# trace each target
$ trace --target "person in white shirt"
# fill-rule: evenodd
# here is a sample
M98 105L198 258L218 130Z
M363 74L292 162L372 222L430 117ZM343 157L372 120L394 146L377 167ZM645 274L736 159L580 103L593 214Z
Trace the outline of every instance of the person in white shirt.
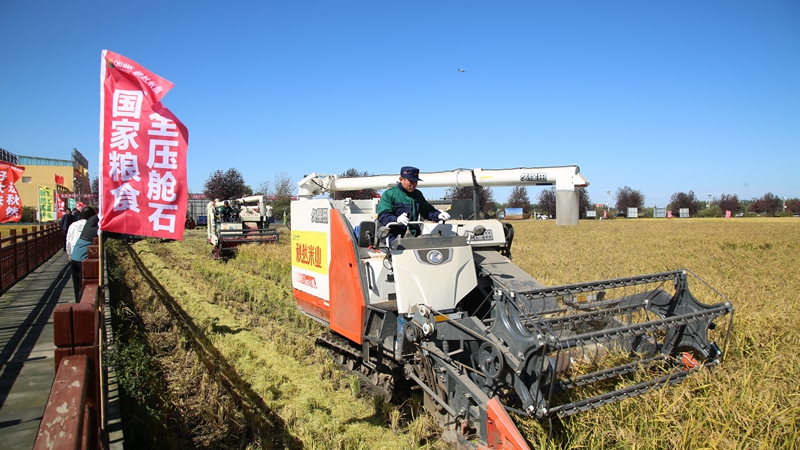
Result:
M83 257L76 261L73 256L87 222L87 220L97 215L95 211L92 207L85 207L81 212L80 219L70 226L67 233L67 253L70 259L75 300L76 304L80 301L80 297L82 290L82 259L85 259L85 248L83 248Z
M66 250L68 257L71 257L72 251L75 244L79 238L82 232L86 222L86 218L81 218L70 225L67 231L66 242Z

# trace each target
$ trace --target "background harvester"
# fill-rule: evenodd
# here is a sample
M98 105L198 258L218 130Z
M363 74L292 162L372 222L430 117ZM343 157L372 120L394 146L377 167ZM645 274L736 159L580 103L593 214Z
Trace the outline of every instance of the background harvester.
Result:
M547 287L510 261L514 227L495 220L451 220L445 223L418 222L423 234L387 242L388 229L376 222L378 199L365 200L316 198L325 192L388 188L397 182L397 175L350 178L312 174L299 183L299 196L291 205L293 293L301 311L331 329L316 342L328 348L340 364L367 379L389 398L416 384L424 393L424 406L445 429L444 439L469 447L468 439L497 448L529 448L508 416L508 411L541 419L554 415L564 417L681 381L698 367L719 364L724 353L711 337L726 339L732 327L732 306L720 294L686 270ZM556 185L557 225L578 224L578 188L589 185L576 166L556 167L491 170L475 169L421 174L418 187ZM702 303L689 290L690 285L716 304ZM730 314L726 327L717 327L715 320Z
M226 214L223 210L225 206L224 201L210 201L207 206L207 242L213 245L212 254L215 259L223 258L231 255L241 244L254 243L277 243L279 238L278 230L270 226L273 221L272 207L266 204L266 198L262 195L258 195L228 200L230 212Z

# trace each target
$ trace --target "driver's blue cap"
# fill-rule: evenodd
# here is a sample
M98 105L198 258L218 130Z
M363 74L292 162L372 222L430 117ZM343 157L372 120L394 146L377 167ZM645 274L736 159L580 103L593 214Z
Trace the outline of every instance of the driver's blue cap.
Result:
M405 178L412 182L421 181L419 178L419 169L411 166L405 166L401 168L400 175L403 178Z

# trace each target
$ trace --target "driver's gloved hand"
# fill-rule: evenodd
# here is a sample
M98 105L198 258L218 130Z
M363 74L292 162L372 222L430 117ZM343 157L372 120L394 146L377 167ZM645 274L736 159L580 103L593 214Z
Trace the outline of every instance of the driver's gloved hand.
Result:
M401 225L406 226L408 225L409 221L409 219L407 213L403 213L402 215L398 216L396 222Z

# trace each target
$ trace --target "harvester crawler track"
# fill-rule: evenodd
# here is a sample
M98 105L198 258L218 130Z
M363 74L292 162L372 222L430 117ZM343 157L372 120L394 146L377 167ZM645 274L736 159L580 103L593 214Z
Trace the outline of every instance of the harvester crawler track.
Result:
M357 375L368 384L368 389L372 394L381 396L388 401L395 397L397 393L395 388L399 379L402 369L389 358L382 358L379 365L377 357L371 355L367 364L364 363L362 349L358 347L348 340L332 333L326 333L316 338L316 345L327 349L339 366L348 373Z

